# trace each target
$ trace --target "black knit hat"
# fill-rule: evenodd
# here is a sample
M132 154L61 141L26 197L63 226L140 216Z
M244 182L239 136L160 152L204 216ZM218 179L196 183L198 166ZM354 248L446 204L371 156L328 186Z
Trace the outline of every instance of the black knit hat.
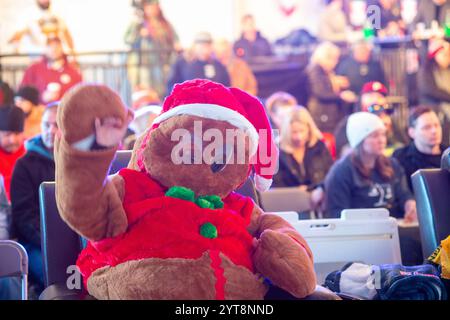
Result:
M23 86L25 87L21 87L16 94L16 97L19 97L25 100L29 101L34 105L38 105L39 103L39 92L35 87L29 86Z
M25 113L19 108L14 106L4 107L0 108L0 131L23 132L24 130Z

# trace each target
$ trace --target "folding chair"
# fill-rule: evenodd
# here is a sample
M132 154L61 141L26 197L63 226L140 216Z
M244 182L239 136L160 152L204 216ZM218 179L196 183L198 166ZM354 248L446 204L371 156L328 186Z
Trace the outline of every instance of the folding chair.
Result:
M450 148L445 151L442 157L441 169L425 169L419 170L412 175L412 182L417 204L417 209L421 238L423 256L428 257L450 233L450 199L449 195L450 185Z
M23 246L18 243L14 241L6 240L0 240L0 278L7 277L21 277L21 300L28 300L28 256L26 251Z

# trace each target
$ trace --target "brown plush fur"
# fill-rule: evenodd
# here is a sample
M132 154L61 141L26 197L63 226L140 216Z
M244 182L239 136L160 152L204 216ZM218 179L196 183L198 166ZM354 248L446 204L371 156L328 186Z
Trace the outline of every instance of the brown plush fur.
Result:
M114 93L104 86L81 86L65 97L59 110L58 123L63 133L56 141L55 150L57 193L57 203L62 217L75 231L93 241L114 236L126 231L127 222L122 203L124 191L124 184L120 177L107 178L108 167L114 157L115 149L82 152L74 149L72 144L94 133L94 117L118 116L125 120L127 114L126 109ZM88 291L98 299L215 299L214 278L209 257L204 254L199 260L169 259L149 259L124 263L112 268L103 268L94 272L88 282ZM171 140L172 133L177 129L183 128L193 133L194 121L201 121L204 130L214 128L225 134L226 129L235 129L232 125L224 122L183 115L165 121L151 132L150 140L144 150L145 167L152 177L166 187L183 186L191 189L198 195L216 194L225 197L246 180L249 168L248 163L227 165L223 171L213 174L209 164L187 165L176 165L171 160L172 148L179 142ZM267 277L276 285L301 298L313 292L316 284L312 261L312 254L306 242L288 223L278 216L265 214L255 205L248 230L255 238L254 264L258 272ZM263 298L266 288L247 269L235 265L221 254L223 268L227 281L225 288L227 299L254 299ZM136 153L141 146L144 135L137 140L129 167L138 171ZM248 153L248 141L246 141L246 153Z
M115 267L105 267L94 272L88 280L88 287L89 293L98 299L167 299L174 300L197 299L209 299L211 300L215 298L215 279L213 270L211 267L211 261L206 251L201 258L196 260L184 259L160 259L156 258L125 262Z
M235 129L235 127L226 122L200 118L194 116L182 115L167 120L160 125L158 129L152 131L150 141L148 147L144 152L147 171L158 181L163 185L169 188L173 186L183 186L192 189L196 195L206 195L215 194L225 198L232 191L238 187L247 177L249 165L248 164L248 144L246 150L245 164L239 164L227 165L221 172L215 173L212 172L209 164L204 163L187 165L175 165L171 159L172 151L179 141L171 141L172 133L177 129L182 128L186 129L190 132L194 132L194 123L197 121L202 123L203 131L212 128L219 130L225 138L227 129ZM237 144L234 148L235 153L237 151Z
M83 152L70 147L64 139L57 140L55 141L56 163L56 197L58 209L63 220L74 230L84 237L95 241L118 235L126 230L128 223L122 204L120 185L123 189L123 182L118 181L114 184L107 176L110 163L114 156L116 149L92 152ZM121 176L115 176L113 180L121 180Z

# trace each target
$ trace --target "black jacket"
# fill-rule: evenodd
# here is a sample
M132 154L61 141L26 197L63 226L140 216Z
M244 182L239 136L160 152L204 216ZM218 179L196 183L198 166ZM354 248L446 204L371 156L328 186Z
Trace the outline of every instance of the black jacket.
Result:
M404 205L406 201L413 198L408 188L405 175L402 168L395 159L391 159L394 172L394 176L389 181L385 181L374 169L369 180L363 178L356 169L351 161L352 153L334 164L326 178L325 185L326 209L325 218L339 218L342 210L346 209L369 208L385 208L389 210L392 216L399 218L403 217L404 213Z
M243 36L233 44L233 49L236 55L241 58L248 61L255 57L262 56L272 56L272 51L271 46L267 39L266 39L257 31L257 36L255 41L251 42L243 37Z
M368 82L377 81L386 84L385 77L381 64L373 59L371 59L366 63L361 63L356 61L351 55L340 62L336 69L336 73L340 75L345 76L349 79L350 85L349 91L350 90L359 95L361 91L364 84Z
M302 185L306 185L311 189L322 183L333 162L331 155L324 143L320 140L312 147L308 147L305 153L304 160L302 164L297 163L292 154L285 152L281 150L279 160L279 171L274 177L272 187L294 187Z
M55 181L55 166L52 153L51 155L44 147L41 137L37 136L26 143L27 153L21 158L16 163L12 178L11 187L11 194L13 229L15 235L21 243L30 243L40 247L40 225L39 202L39 186L43 181Z
M220 83L225 86L229 87L231 83L229 74L225 66L215 59L212 59L208 61L204 61L196 60L188 61L182 56L180 56L173 66L168 81L167 88L169 93L171 92L175 84L184 82L184 81L196 79L208 79L212 81Z
M393 155L396 158L403 168L405 172L410 190L413 192L412 184L411 179L411 175L420 169L435 168L440 168L442 154L446 149L445 145L441 145L441 153L438 155L431 155L425 154L419 151L415 145L413 141L407 146L402 148L395 151Z

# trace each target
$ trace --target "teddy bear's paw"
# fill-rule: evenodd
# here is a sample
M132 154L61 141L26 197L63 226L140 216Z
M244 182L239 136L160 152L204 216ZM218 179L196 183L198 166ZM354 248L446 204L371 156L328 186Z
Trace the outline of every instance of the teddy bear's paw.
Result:
M265 230L261 235L253 257L256 269L260 272L274 284L290 293L298 298L302 298L314 292L316 284L316 278L312 260L309 256L306 249L302 245L287 234L271 230Z

